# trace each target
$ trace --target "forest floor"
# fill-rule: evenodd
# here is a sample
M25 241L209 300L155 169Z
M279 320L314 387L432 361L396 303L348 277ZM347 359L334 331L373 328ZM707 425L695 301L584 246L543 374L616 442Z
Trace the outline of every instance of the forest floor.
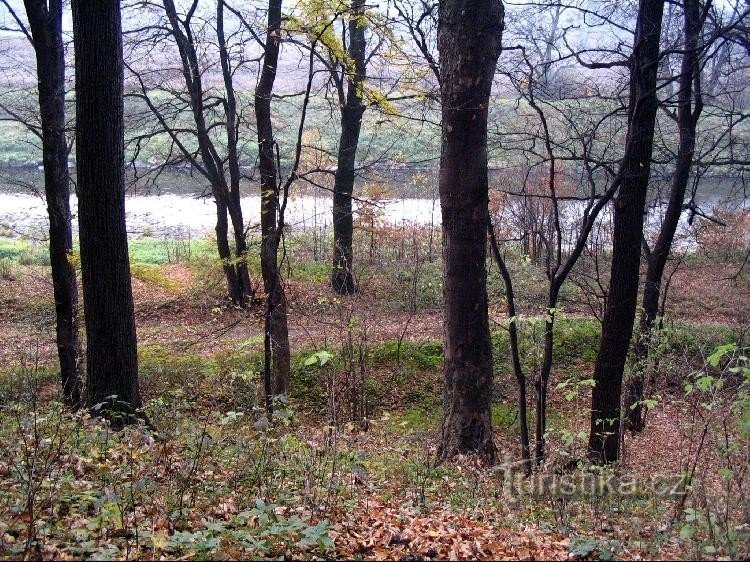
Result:
M163 559L277 557L391 559L695 559L750 556L750 446L738 396L747 396L735 366L742 352L720 345L743 342L750 319L750 283L739 259L687 258L672 276L667 307L670 313L649 369L654 373L647 427L641 434L624 436L622 463L606 470L585 462L590 379L598 342L597 299L576 284L564 294L558 318L547 432L548 460L528 479L519 472L516 392L507 358L504 303L496 276L489 279L496 375L493 418L499 463L490 469L469 456L439 465L434 462L441 417L442 316L439 263L416 259L374 261L360 269L360 291L352 297L335 296L327 287L327 265L294 248L286 274L292 354L292 390L268 424L263 417L260 378L262 331L261 307L240 311L222 301L223 280L213 260L201 255L170 264L137 247L133 269L142 395L152 429L139 426L116 432L85 414L70 415L61 409L55 369L54 314L48 266L7 261L0 282L0 558ZM539 358L545 283L539 268L520 261L513 265L518 281L523 361L530 380ZM366 399L368 423L353 423L349 415L357 390Z

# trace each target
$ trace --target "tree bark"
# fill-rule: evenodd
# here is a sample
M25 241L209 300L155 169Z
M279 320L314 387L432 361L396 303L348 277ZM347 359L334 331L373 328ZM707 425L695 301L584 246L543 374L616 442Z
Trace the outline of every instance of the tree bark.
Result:
M619 167L620 187L614 206L613 229L613 248L610 285L607 306L603 317L602 334L594 372L595 385L592 395L591 422L588 453L595 462L608 463L617 461L619 451L622 377L633 329L639 282L639 272L645 205L653 146L655 120L658 103L656 92L659 49L664 0L640 0L632 55L630 61L630 102L628 130L624 155Z
M440 56L442 115L442 143L439 186L441 199L444 267L444 415L438 456L442 461L463 452L477 452L488 462L495 462L495 448L492 437L491 412L493 382L491 344L488 321L486 279L486 233L488 221L487 124L489 97L500 48L505 12L499 0L444 0L439 5L438 45Z
M137 344L125 218L124 179L123 61L120 4L118 0L72 0L76 75L76 147L81 261L87 345L87 373L86 402L89 408L107 402L104 410L125 412L127 422L141 405L138 380Z
M525 475L530 476L532 472L528 423L527 405L526 378L521 365L518 335L518 319L515 304L515 294L510 273L500 252L491 219L488 223L491 250L502 276L506 292L507 312L509 320L509 337L512 365L518 388L518 407L519 429L523 468Z
M366 28L364 16L365 10L365 0L352 0L350 18L348 26L349 34L348 56L350 60L345 66L347 75L347 94L345 103L341 110L341 131L339 144L337 168L335 176L333 202L333 226L334 236L331 287L340 294L350 294L356 291L356 283L353 273L353 230L352 197L355 178L355 162L361 127L362 117L365 110L362 88L366 77L365 54L366 45L365 32Z
M229 298L234 304L241 305L244 301L242 286L238 278L237 271L232 262L233 258L228 236L228 215L227 206L224 198L219 190L213 190L215 204L217 209L216 213L217 219L215 229L218 253L222 264L222 268L227 282L227 292Z
M642 301L642 310L639 329L634 350L634 372L628 383L625 405L625 414L628 429L638 432L645 427L644 410L642 405L644 385L643 373L649 352L652 331L658 314L662 279L682 211L693 162L695 147L696 128L703 106L701 91L701 73L698 43L701 29L699 0L684 0L684 48L678 85L677 123L679 131L678 149L668 204L658 236L653 248L646 255L647 269Z
M281 18L282 0L269 0L268 25L262 71L258 86L255 93L255 109L259 148L259 166L261 178L261 229L262 233L261 266L267 300L266 313L266 364L265 389L268 406L272 395L284 394L288 392L290 381L290 357L288 337L287 305L278 265L278 248L281 234L277 219L277 212L279 205L279 182L275 151L276 146L271 118L271 100L280 50Z
M67 165L68 151L65 134L65 72L64 49L62 38L62 0L50 0L48 5L42 0L25 0L25 6L36 55L39 105L42 129L42 147L45 182L45 191L49 220L49 248L56 317L56 339L64 402L69 408L76 409L80 406L81 398L80 346L78 336L78 301L76 271L70 259L73 252L70 203L70 179Z

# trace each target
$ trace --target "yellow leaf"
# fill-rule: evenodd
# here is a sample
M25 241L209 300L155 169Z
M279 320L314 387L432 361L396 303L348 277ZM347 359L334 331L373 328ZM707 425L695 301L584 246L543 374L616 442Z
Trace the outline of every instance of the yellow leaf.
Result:
M151 539L153 546L154 550L162 550L166 548L169 543L169 539L166 531L158 531L152 534Z

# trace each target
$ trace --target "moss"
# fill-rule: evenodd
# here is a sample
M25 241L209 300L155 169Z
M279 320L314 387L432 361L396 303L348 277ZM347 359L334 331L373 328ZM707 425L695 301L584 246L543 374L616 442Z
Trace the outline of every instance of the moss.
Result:
M130 267L132 276L137 279L145 283L160 287L172 292L178 292L181 288L180 284L164 275L158 266L140 263L132 263Z
M399 349L398 341L388 341L381 344L371 346L368 350L368 364L374 368L390 365L395 365L400 358L402 369L408 371L438 369L442 363L443 357L442 341L428 341L420 342L402 341Z

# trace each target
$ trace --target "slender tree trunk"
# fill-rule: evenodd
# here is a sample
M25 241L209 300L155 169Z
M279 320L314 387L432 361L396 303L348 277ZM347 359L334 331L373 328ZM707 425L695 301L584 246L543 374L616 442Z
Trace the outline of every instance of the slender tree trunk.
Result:
M109 408L130 414L141 405L138 382L137 344L125 219L124 175L123 64L120 4L118 0L72 0L76 69L76 147L81 261L87 345L87 372L86 403L91 408L116 396L117 404L111 404Z
M513 369L518 388L518 412L520 436L520 441L524 473L528 476L532 473L528 421L526 387L526 378L521 365L517 326L518 320L515 305L515 298L511 275L500 252L491 219L488 223L491 247L492 252L501 274L506 290L507 313L509 320L509 339Z
M495 454L491 424L492 382L492 359L487 306L486 273L486 234L488 219L487 124L489 98L496 64L501 48L504 10L500 0L479 0L469 3L462 0L443 0L439 6L438 46L440 55L442 114L442 145L439 182L442 215L444 272L444 415L438 456L442 461L462 452L477 452L488 462L494 462Z
M203 174L210 180L217 207L217 246L227 281L229 297L235 305L245 307L252 298L253 294L246 259L247 247L240 203L239 180L239 165L237 149L236 105L223 29L223 0L217 3L217 36L219 43L222 72L228 99L224 107L226 120L228 161L231 186L226 183L224 159L220 156L211 138L205 116L204 93L202 75L204 71L200 64L190 20L196 14L193 10L182 21L178 16L174 0L162 0L170 25L170 30L178 47L183 76L190 98L190 105L193 116ZM229 242L227 215L234 231L235 250L233 256Z
M215 229L218 251L227 283L227 287L228 295L231 301L238 306L242 304L244 300L240 282L237 278L237 271L232 263L233 258L228 236L228 216L227 206L219 190L214 190L214 198L217 210L217 220Z
M655 246L646 254L647 266L639 330L634 351L635 359L633 376L629 379L625 403L625 414L628 428L634 431L641 431L645 426L643 405L644 371L648 357L652 332L659 308L662 279L682 211L694 156L697 123L703 108L700 82L701 76L698 43L701 28L699 0L684 0L684 32L685 42L678 87L677 121L679 132L678 150L668 204Z
M362 118L365 110L362 88L366 76L365 59L366 42L365 37L365 0L352 0L349 24L349 39L348 52L353 68L348 65L346 71L348 75L346 101L341 111L341 131L334 187L333 204L333 226L334 236L331 287L340 294L350 294L356 291L356 284L353 273L353 229L352 196L354 187L356 154L360 135Z
M65 135L65 72L64 49L62 38L62 0L50 0L49 5L42 0L25 0L25 5L36 53L39 103L42 129L42 143L46 199L50 226L49 230L50 238L49 247L56 317L56 338L64 401L69 408L76 409L80 406L81 396L80 347L78 337L78 301L76 271L70 260L73 248L72 241L69 176L67 164L68 151Z
M271 395L288 393L290 381L290 357L288 337L287 305L278 265L278 249L281 236L277 222L277 210L279 206L279 184L275 150L276 146L271 118L271 100L278 61L280 46L281 12L282 0L269 0L268 23L265 52L260 80L255 93L255 108L259 147L259 166L261 177L261 228L262 232L261 265L265 291L267 295L266 328L266 393L268 402Z
M630 111L625 153L618 172L621 177L619 192L614 204L613 231L613 250L609 294L603 320L601 339L594 372L595 385L592 395L591 424L589 443L590 455L594 461L604 463L617 462L620 437L620 406L623 371L632 334L639 282L639 272L645 205L653 146L655 120L658 103L656 90L660 37L664 0L640 0L633 51L630 62Z
M228 211L232 224L234 235L234 244L235 248L234 255L234 265L238 291L241 295L240 306L246 306L254 298L254 290L251 281L247 261L248 248L244 228L244 221L240 204L239 187L237 187L236 194L233 188L230 197L231 202L228 206Z
M536 381L536 419L535 452L535 463L540 466L544 459L545 454L546 416L546 412L549 378L551 373L553 361L554 325L554 313L548 312L545 325L543 355L542 366L538 377ZM551 299L548 308L550 309L554 308L554 304Z
M254 297L254 291L252 286L247 263L247 243L244 228L244 222L241 205L240 180L240 169L238 143L239 120L233 78L233 71L227 47L224 29L224 0L217 0L217 35L222 73L226 94L226 99L224 103L224 111L226 118L227 158L229 174L229 186L224 187L228 194L228 211L233 227L235 243L235 270L238 288L241 293L242 305L246 304Z

